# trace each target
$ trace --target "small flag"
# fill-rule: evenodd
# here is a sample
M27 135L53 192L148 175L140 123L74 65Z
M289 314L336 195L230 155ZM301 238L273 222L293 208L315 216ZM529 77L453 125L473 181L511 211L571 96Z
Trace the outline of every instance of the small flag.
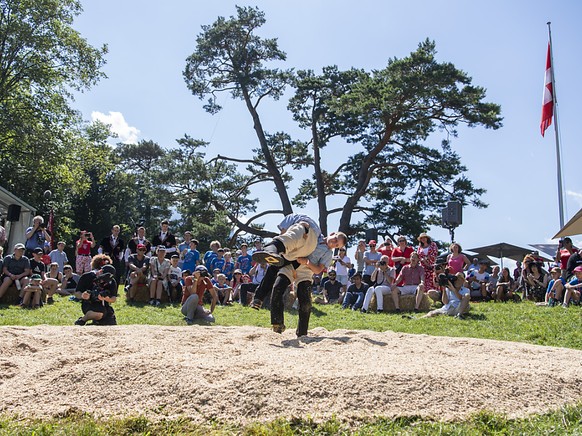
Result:
M544 137L545 130L552 124L553 110L554 103L553 100L553 89L551 57L551 52L550 43L548 43L546 66L545 75L545 82L544 86L542 107L541 126L541 133Z
M54 214L52 208L50 211L48 224L47 229L49 233L51 238L49 242L51 251L54 247Z

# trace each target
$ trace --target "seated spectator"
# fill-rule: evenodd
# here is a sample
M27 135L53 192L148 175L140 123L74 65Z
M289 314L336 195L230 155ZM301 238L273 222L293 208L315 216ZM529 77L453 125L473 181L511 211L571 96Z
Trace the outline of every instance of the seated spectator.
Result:
M313 274L312 281L313 279L312 288L312 294L317 295L322 294L323 290L323 287L320 274Z
M32 250L32 258L28 260L30 261L31 274L37 274L41 276L41 288L46 278L47 265L42 261L42 257L44 253L41 247ZM41 298L41 304L44 300L44 294L47 294L44 289ZM23 294L23 290L21 290L19 296L22 300Z
M239 301L240 303L240 287L243 282L242 281L243 274L241 270L239 269L235 269L233 273L233 277L231 281L230 280L230 285L232 289L232 300L235 301Z
M480 266L480 262L478 258L476 258L476 257L472 259L472 263L469 266L467 270L468 275L469 274L474 270L479 270Z
M240 301L245 307L247 304L250 293L254 296L255 291L262 281L266 273L269 266L266 262L261 262L254 265L249 272L250 282L241 284L240 291ZM270 298L270 290L265 298ZM261 300L261 305L259 305L259 309L262 305L262 301Z
M58 263L54 262L49 265L49 269L45 276L44 280L42 282L43 293L46 293L47 297L47 304L54 304L54 294L59 293L63 278L63 274L59 271L59 267Z
M22 303L19 305L23 308L27 308L31 307L34 309L39 309L41 300L41 295L43 290L41 284L42 278L40 274L32 274L30 283L25 286L22 290L23 295L22 299Z
M130 273L129 278L130 285L126 292L128 295L129 302L133 302L134 300L138 285L147 285L149 268L151 263L151 257L146 256L147 248L146 244L138 244L136 250L136 254L131 254L128 259L128 269Z
M555 306L564 302L564 296L566 281L561 275L561 271L559 267L555 267L551 269L550 274L551 280L549 281L546 293L545 302L548 306Z
M513 278L515 283L518 283L521 277L522 273L522 263L519 261L516 262L516 267L513 272Z
M510 300L514 300L514 295L515 283L513 279L510 274L509 268L504 267L501 273L501 275L498 279L494 289L491 294L492 298L497 302L506 302Z
M447 279L446 290L443 294L443 305L441 308L431 311L422 317L432 317L442 315L454 316L462 320L470 308L470 290L464 287L465 281L465 275L461 272L459 272L455 275L456 279L452 282Z
M497 265L495 265L489 278L489 282L487 286L487 290L488 296L489 296L494 299L495 298L491 295L496 291L497 284L499 280L500 274L500 267Z
M558 262L561 269L561 273L563 278L567 280L569 279L568 273L569 274L567 266L570 256L577 252L579 250L574 246L573 246L571 238L567 237L561 240L560 240L557 252L555 258L556 262Z
M362 274L356 273L352 278L352 284L348 287L345 295L343 300L342 309L350 308L355 311L361 308L367 291L369 287L368 284L363 282L362 278Z
M170 268L170 261L166 257L166 248L163 244L157 247L156 256L151 258L150 263L150 296L149 305L161 306L161 301L162 291L167 288L168 284L167 281Z
M225 274L220 273L217 277L217 283L213 285L218 297L219 304L224 305L231 305L232 287L227 282L227 278Z
M80 277L77 273L73 273L73 269L71 265L65 265L63 269L63 275L60 290L56 291L61 295L73 295L76 290Z
M12 255L7 255L3 260L3 270L2 283L0 286L0 299L2 298L10 286L14 284L20 292L28 284L31 273L30 260L24 255L25 247L23 243L17 243L14 247L14 251Z
M233 274L235 267L235 265L232 259L232 254L229 252L225 252L224 257L224 264L221 270L222 274L226 276L227 281L229 282L232 280Z
M571 278L574 274L574 270L577 266L581 266L582 264L582 254L579 250L570 255L567 262L567 272L566 277Z
M218 248L216 253L216 257L211 261L210 270L214 272L214 270L218 269L219 273L221 273L223 269L225 262L224 256L225 252L224 248L220 247L222 248Z
M117 325L114 310L110 304L115 303L117 296L117 283L115 279L116 272L114 267L110 264L106 264L99 270L94 270L84 274L80 279L75 296L82 301L81 308L84 315L75 321L75 325L83 326L89 321L93 321L93 324L102 325Z
M384 295L389 295L392 291L392 287L394 283L395 275L395 269L388 264L389 260L389 256L382 256L375 269L372 274L371 279L375 286L369 288L366 293L363 304L361 309L364 313L368 311L372 295L376 295L377 309L377 313L383 312Z
M447 272L444 264L436 264L433 279L433 289L428 290L427 294L431 300L435 303L442 302L442 296L446 286L441 285L439 277L440 274L446 274Z
M181 301L182 288L181 284L182 270L178 266L179 258L179 254L172 255L170 260L171 264L168 275L168 284L167 289L169 301L172 303Z
M182 300L182 306L181 311L187 324L192 325L195 319L200 319L207 322L215 322L213 314L218 298L214 288L208 277L207 269L202 264L196 267L193 275L185 279ZM203 298L206 291L210 293L212 297L210 311L203 308Z
M404 266L395 280L392 291L392 297L396 313L400 312L400 295L412 295L416 294L415 305L415 313L419 310L420 305L422 301L423 295L426 291L425 282L425 269L419 264L419 255L415 251L410 258L410 263ZM401 284L398 286L395 284Z
M476 270L470 270L467 280L469 284L470 288L471 300L483 300L487 301L491 298L488 293L488 287L490 276L487 270L488 266L488 262L484 260L479 261L479 268Z
M580 303L581 292L582 284L582 266L579 266L574 269L574 273L575 277L570 280L565 286L565 290L564 299L562 306L566 309L571 302L577 305L581 304Z
M66 263L68 265L68 259L67 255L64 251L66 244L62 241L57 242L57 249L50 251L49 255L51 263L56 262L58 266L58 270L61 274Z
M322 297L317 297L315 302L321 304L335 304L340 301L340 297L342 290L343 285L337 280L337 276L336 272L332 270L328 274L328 279L323 286L323 290Z
M523 262L527 265L524 270L524 274L522 277L522 284L524 291L524 297L530 300L537 302L545 301L545 296L549 279L547 274L544 273L537 262L531 262Z

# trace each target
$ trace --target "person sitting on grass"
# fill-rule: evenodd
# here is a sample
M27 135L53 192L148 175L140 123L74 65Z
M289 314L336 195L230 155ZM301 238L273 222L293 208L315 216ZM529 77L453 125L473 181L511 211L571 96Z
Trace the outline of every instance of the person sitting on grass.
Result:
M2 279L2 283L0 286L0 300L4 295L5 293L12 284L14 284L20 292L28 284L31 273L31 268L29 259L24 255L25 247L23 243L17 243L14 247L14 251L12 255L7 255L3 260Z
M59 270L59 263L53 262L49 265L49 269L45 276L43 282L42 281L43 292L45 292L47 296L47 304L53 304L54 300L53 296L55 293L59 293L61 286L63 278L63 274Z
M476 270L474 269L470 271L467 280L470 286L471 299L475 300L482 300L489 301L488 286L490 277L487 271L488 263L485 259L478 262L480 267Z
M447 279L445 292L443 294L442 307L431 311L421 318L427 318L442 315L454 316L460 319L463 319L470 308L470 290L464 287L465 279L465 275L461 272L454 275L455 280L451 281L451 277Z
M115 279L116 271L112 265L106 264L99 270L82 274L75 296L82 301L81 309L84 315L75 321L75 325L83 326L89 321L93 321L93 325L117 325L114 309L110 305L116 302L117 294L117 283Z
M208 276L208 272L205 266L200 265L195 268L193 275L185 278L182 297L182 304L181 311L185 318L184 319L188 325L192 325L195 319L200 319L209 323L216 322L213 314L218 298L215 290ZM203 308L203 298L206 291L209 292L212 298L210 310Z
M352 276L352 284L348 288L344 297L342 308L343 309L351 308L353 311L360 309L364 301L365 295L369 288L368 284L363 282L362 275L361 273L357 273Z
M495 288L492 293L492 297L495 302L506 302L514 299L514 295L515 284L514 280L511 276L509 268L504 267L498 280Z
M178 267L179 257L177 254L172 255L170 260L171 264L168 275L168 295L169 301L173 303L176 302L176 303L181 301L182 293L181 279L182 275L182 271L180 267Z
M570 302L579 306L580 302L582 283L582 266L577 266L573 271L575 276L565 285L565 289L564 300L562 304L563 308L567 308Z
M33 274L31 277L31 282L23 288L23 298L22 302L20 306L23 308L27 308L31 307L34 309L38 309L40 306L42 291L42 284L41 286L42 277L38 274Z
M328 280L326 280L323 286L323 293L321 297L316 297L315 302L319 304L336 304L340 301L340 297L342 293L343 284L336 280L337 276L335 269L328 272Z
M530 262L524 262L526 266L522 279L522 284L524 289L524 293L527 299L537 302L541 302L545 300L545 296L549 279L547 274L545 274L541 268L540 264L534 261Z
M553 267L550 272L551 279L548 284L545 300L545 304L549 306L555 306L563 303L566 281L561 275L561 269L558 267Z
M225 274L221 273L217 275L217 283L213 285L217 294L220 305L231 305L232 292L232 288L227 282L227 278Z
M128 260L129 280L130 284L126 292L128 296L128 302L133 302L139 285L146 285L151 261L150 257L146 255L147 247L145 244L138 244L136 248L136 253L129 256Z
M161 302L162 290L168 286L167 281L170 268L170 261L166 257L166 247L160 244L157 248L156 256L153 256L150 261L150 297L149 304L151 305L160 306Z
M61 286L58 292L60 295L67 296L73 295L76 290L80 277L77 273L73 273L73 269L71 265L65 265L63 269L63 275L62 279Z

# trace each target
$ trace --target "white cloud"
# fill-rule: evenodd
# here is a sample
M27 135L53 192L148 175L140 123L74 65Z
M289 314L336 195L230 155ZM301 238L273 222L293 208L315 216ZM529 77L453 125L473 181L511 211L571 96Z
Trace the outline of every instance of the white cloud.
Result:
M100 121L111 126L111 131L118 135L119 141L123 143L137 143L140 131L135 127L129 126L121 112L110 111L108 115L95 111L90 115L93 121L99 120Z
M567 195L568 196L572 198L577 202L578 206L582 207L582 193L577 192L568 190L566 193Z

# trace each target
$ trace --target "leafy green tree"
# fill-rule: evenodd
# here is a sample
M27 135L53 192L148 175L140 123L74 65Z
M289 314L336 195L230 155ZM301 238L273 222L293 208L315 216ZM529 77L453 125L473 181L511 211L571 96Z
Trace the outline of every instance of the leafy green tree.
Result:
M279 49L276 39L262 39L253 32L265 23L264 13L255 8L237 6L237 16L227 19L220 17L211 25L202 26L203 32L198 36L196 49L194 53L188 57L186 67L183 74L188 87L194 95L202 99L209 97L208 102L205 107L209 113L217 113L221 108L216 102L217 93L227 91L235 99L243 100L253 120L255 130L260 146L260 158L263 163L260 170L266 169L267 173L266 179L273 182L281 203L283 214L292 213L292 205L287 190L286 181L290 180L290 175L285 173L277 163L269 136L264 130L258 110L259 103L267 97L278 101L293 76L290 71L267 67L267 64L287 59L285 53ZM251 178L257 178L254 173Z
M316 168L314 180L305 180L296 200L302 202L315 197L320 203L320 214L341 213L339 229L351 235L359 229L351 224L354 212L365 212L371 222L382 223L384 230L416 232L435 222L434 211L440 209L449 198L480 207L485 206L478 198L484 191L475 187L462 173L467 169L461 165L459 156L452 151L448 139L436 147L427 145L434 141L435 131L446 131L449 137L456 137L458 124L495 128L501 127L500 106L484 102L485 89L472 85L470 77L450 63L439 63L436 59L435 43L427 40L406 58L389 60L387 68L369 73L353 70L341 73L334 67L325 68L321 76L316 76L311 72L299 72L296 84L296 93L289 106L300 125L311 132L313 152L318 163L319 148L339 146L337 141L330 145L330 138L339 137L361 149L334 170L326 171ZM330 196L342 196L345 200L340 208L328 210L324 200ZM412 229L408 223L410 217L400 214L405 204L408 212L414 211L417 226ZM395 219L386 224L386 214Z

